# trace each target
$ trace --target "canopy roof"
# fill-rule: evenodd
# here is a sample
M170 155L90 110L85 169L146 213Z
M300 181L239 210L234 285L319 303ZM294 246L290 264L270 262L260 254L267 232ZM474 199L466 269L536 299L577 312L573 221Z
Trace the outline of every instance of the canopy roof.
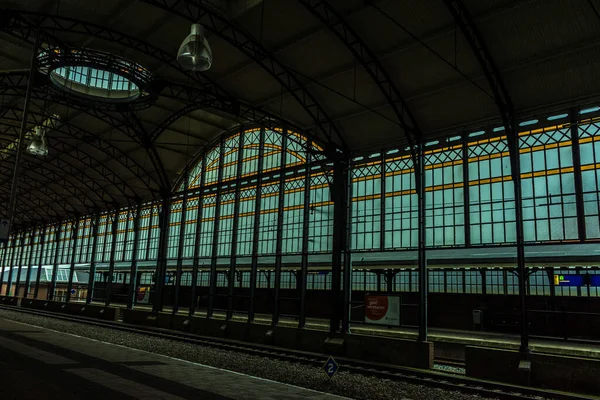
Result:
M451 11L452 7L462 10L462 20L473 22L489 59L493 63L519 118L524 119L574 106L594 104L600 93L600 40L600 20L594 0L576 3L565 0L383 0L379 1L337 0L313 8L310 0L203 0L61 0L27 1L0 1L0 99L2 106L0 125L1 202L8 203L15 151L35 38L39 28L42 43L98 50L133 61L153 72L153 100L146 108L96 109L83 106L78 100L47 90L48 82L36 74L28 124L30 130L54 113L60 116L61 126L47 132L50 154L43 159L24 154L15 221L19 224L31 224L158 198L172 190L183 170L222 134L253 125L285 125L316 139L327 148L343 148L358 154L397 146L404 149L411 138L434 138L502 124L496 93L472 43ZM205 73L188 74L179 67L174 56L194 21L204 25L213 54L213 67Z

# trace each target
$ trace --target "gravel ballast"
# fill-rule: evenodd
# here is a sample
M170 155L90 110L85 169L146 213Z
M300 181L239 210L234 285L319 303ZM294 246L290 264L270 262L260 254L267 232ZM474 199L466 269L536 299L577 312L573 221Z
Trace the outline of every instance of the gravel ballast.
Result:
M8 319L93 339L121 345L228 370L330 393L357 399L389 400L394 399L423 399L432 400L475 399L488 398L455 391L450 391L409 383L399 382L356 374L344 370L342 365L337 375L332 379L328 378L322 369L296 363L176 341L147 336L142 334L132 333L40 316L0 309L0 318Z

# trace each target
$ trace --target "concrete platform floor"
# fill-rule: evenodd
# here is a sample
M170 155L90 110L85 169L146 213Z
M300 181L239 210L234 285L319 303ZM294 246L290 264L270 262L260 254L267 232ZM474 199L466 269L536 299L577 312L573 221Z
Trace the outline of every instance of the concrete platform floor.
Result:
M520 346L520 335L482 331L467 331L433 328L429 328L428 333L429 340L438 344L437 348L442 348L444 344L452 344L470 346L478 346L518 350ZM530 339L530 347L532 351L543 353L600 359L600 344L541 339ZM417 328L397 327L390 327L360 324L354 324L350 326L352 333L368 335L375 335L408 339L416 339L418 335ZM325 331L329 329L329 320L308 318L306 322L306 328ZM280 317L279 326L290 327L297 327L298 323L297 319L288 317ZM271 325L272 320L270 315L262 314L256 314L255 323ZM234 313L232 320L242 322L248 321L245 313ZM212 316L216 319L225 319L225 313L216 310ZM178 314L183 315L188 315L188 308L180 308ZM198 309L195 315L201 317L206 315L205 310ZM147 305L137 305L135 309L152 309ZM171 312L171 307L165 307L163 312ZM125 305L113 304L116 306L125 308Z
M7 320L0 319L0 399L7 399L112 399L289 399L312 399L316 400L343 399L340 397L258 378L129 348Z

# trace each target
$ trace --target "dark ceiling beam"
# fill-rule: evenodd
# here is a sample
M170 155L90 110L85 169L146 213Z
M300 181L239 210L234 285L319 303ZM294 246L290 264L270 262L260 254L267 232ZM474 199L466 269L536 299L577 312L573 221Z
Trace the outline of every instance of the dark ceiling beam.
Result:
M322 106L291 71L268 52L258 41L236 26L234 21L230 21L200 1L196 0L143 0L144 2L186 19L192 23L200 23L207 29L236 48L263 68L281 85L284 90L292 94L298 103L312 119L318 127L318 130L327 141L331 143L337 142L342 148L346 148L344 136L330 119L327 113Z
M165 63L176 69L196 83L201 79L201 88L173 84L157 80L157 90L161 96L174 97L184 100L193 101L211 96L226 104L235 106L236 100L223 89L210 80L204 74L200 77L183 70L176 61L173 55L136 38L105 27L100 26L84 21L52 15L10 9L8 10L0 10L0 18L4 18L8 21L3 30L13 36L27 42L33 43L36 30L38 25L52 31L75 33L85 35L93 35L97 38L120 44ZM253 118L252 122L259 124L266 119L277 120L281 121L278 126L286 125L312 138L311 134L290 121L286 121L257 107L245 105L245 116ZM335 155L335 149L325 143L322 139L314 138L313 140L329 151L331 155ZM231 108L226 107L218 110L230 114ZM318 131L321 124L318 119L314 121ZM30 18L36 18L35 22L29 21ZM188 95L187 91L191 91L194 95Z
M227 126L224 126L200 117L190 115L187 117L192 119L191 120L201 124L204 124L220 130L227 130L231 128L231 124L235 124L236 122L234 118L227 120L231 123ZM169 113L172 113L178 111L166 107L157 103L154 103L153 107ZM174 130L175 132L187 135L188 134L178 130ZM200 140L204 140L206 139L199 136L193 136ZM158 124L151 123L156 126ZM146 119L145 122L149 122Z
M59 127L54 130L74 139L88 144L93 146L105 154L112 161L116 161L125 168L131 171L144 185L149 194L158 190L157 186L152 185L152 181L143 178L151 173L143 167L125 152L118 147L108 141L103 139L101 134L93 134L86 130L62 120L59 123ZM13 107L4 109L3 118L10 121L20 120L22 109L17 107ZM32 119L34 125L40 125L48 116L30 109L29 114ZM39 166L43 167L43 163L47 162L48 158L41 160ZM139 198L145 197L142 193ZM115 128L111 126L110 131ZM1 185L6 182L0 182Z
M272 55L276 55L281 52L294 46L302 43L323 32L328 30L328 27L323 27L319 23L316 29L307 29L281 43L278 44L274 47L269 49ZM243 62L231 68L218 76L215 80L218 84L220 84L234 77L248 68L255 64L252 60L251 62ZM382 0L373 0L371 1L365 1L357 7L343 13L343 17L347 19L352 17L368 8L372 2L378 2Z
M319 85L325 86L325 82L352 71L355 67L355 63L340 66L325 72L313 78L304 85L308 88ZM516 2L498 7L476 16L476 20L481 23L491 18L497 17L507 12L514 11L530 3L538 1L539 0L518 0ZM386 58L399 55L408 51L422 46L421 44L413 40L403 42L384 52L376 55L379 62L383 62ZM431 42L454 33L455 29L455 24L451 24L428 32L419 39L423 42ZM256 102L257 106L265 106L276 101L280 102L280 94L266 97ZM406 101L410 100L410 96L405 96ZM223 82L219 77L216 82ZM333 117L334 121L340 119ZM377 110L377 107L370 109ZM369 111L365 109L365 113Z
M366 44L356 32L329 3L319 0L298 0L312 15L320 20L345 46L354 56L371 78L388 102L405 134L413 146L422 140L422 133L414 117L397 87L375 54Z
M34 43L36 31L41 30L56 44L61 45L60 40L47 32L76 34L121 45L126 49L142 53L163 63L180 72L182 76L201 86L205 90L226 97L231 97L223 88L217 85L205 75L184 70L177 62L175 54L163 50L151 44L137 38L104 26L72 18L64 17L48 13L44 13L15 9L6 8L0 10L0 30L5 32L12 36L30 43Z
M29 156L22 161L23 176L21 180L25 181L26 177L36 184L30 183L30 189L42 190L44 195L48 196L47 189L59 196L63 196L51 185L57 185L66 190L80 203L85 207L87 207L85 200L89 200L93 207L105 206L109 203L103 198L105 194L111 197L114 203L117 200L109 193L100 188L92 177L87 176L80 168L63 159L55 159L53 163L47 163L44 168L35 170L36 165ZM3 163L0 168L5 170L7 177L12 169ZM54 198L53 201L58 201L58 198ZM97 197L96 201L92 196ZM73 179L79 179L74 182Z
M300 133L321 146L324 150L321 154L329 158L335 157L335 151L318 137L313 136L310 132L259 107L254 106L238 100L232 101L226 98L218 98L198 89L172 83L167 83L161 93L161 96L177 99L188 104L175 112L169 116L151 133L151 137L155 140L159 138L162 133L169 125L191 112L202 109L213 109L237 116L238 123L243 122L247 122L270 129L286 126L290 130ZM311 148L310 151L317 152L315 149ZM288 140L295 140L291 136Z
M527 308L526 281L528 276L526 267L524 243L524 229L522 213L521 173L520 166L519 139L516 114L513 103L497 66L484 40L462 0L443 0L458 25L485 75L490 87L503 122L509 152L514 194L514 200L517 259L517 265L520 307L520 347L521 359L527 359L529 351L529 336Z
M98 159L84 150L76 144L70 144L58 138L52 137L47 134L46 138L51 149L57 156L51 159L44 157L32 158L39 162L37 163L30 160L27 169L24 173L30 175L46 168L53 163L57 161L59 168L61 163L67 163L66 174L61 176L63 181L73 177L74 172L78 176L87 177L87 179L82 179L81 183L87 187L86 196L96 195L104 207L108 204L104 198L105 195L111 198L111 204L119 203L116 198L100 184L98 178L93 177L88 174L88 170L92 170L108 182L121 193L124 198L131 199L137 197L135 191L128 187L127 183L122 179L120 175L107 166L103 161ZM71 163L63 158L68 157L79 163L85 164L86 169L82 170L80 166ZM61 179L54 181L48 181L42 182L46 185L61 184ZM5 125L0 119L0 126ZM18 127L13 131L18 134ZM0 182L1 187L5 182Z

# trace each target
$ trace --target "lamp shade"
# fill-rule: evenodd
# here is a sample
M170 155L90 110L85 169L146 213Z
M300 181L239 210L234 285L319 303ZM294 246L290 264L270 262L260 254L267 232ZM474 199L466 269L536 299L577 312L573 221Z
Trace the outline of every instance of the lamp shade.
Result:
M46 156L48 153L48 148L44 134L43 128L39 126L35 128L35 132L32 136L31 142L29 144L26 149L29 154L36 156Z
M179 49L177 56L177 60L184 69L194 71L205 71L211 68L212 62L212 52L204 33L204 28L199 24L193 24L191 27L191 32L183 41Z

